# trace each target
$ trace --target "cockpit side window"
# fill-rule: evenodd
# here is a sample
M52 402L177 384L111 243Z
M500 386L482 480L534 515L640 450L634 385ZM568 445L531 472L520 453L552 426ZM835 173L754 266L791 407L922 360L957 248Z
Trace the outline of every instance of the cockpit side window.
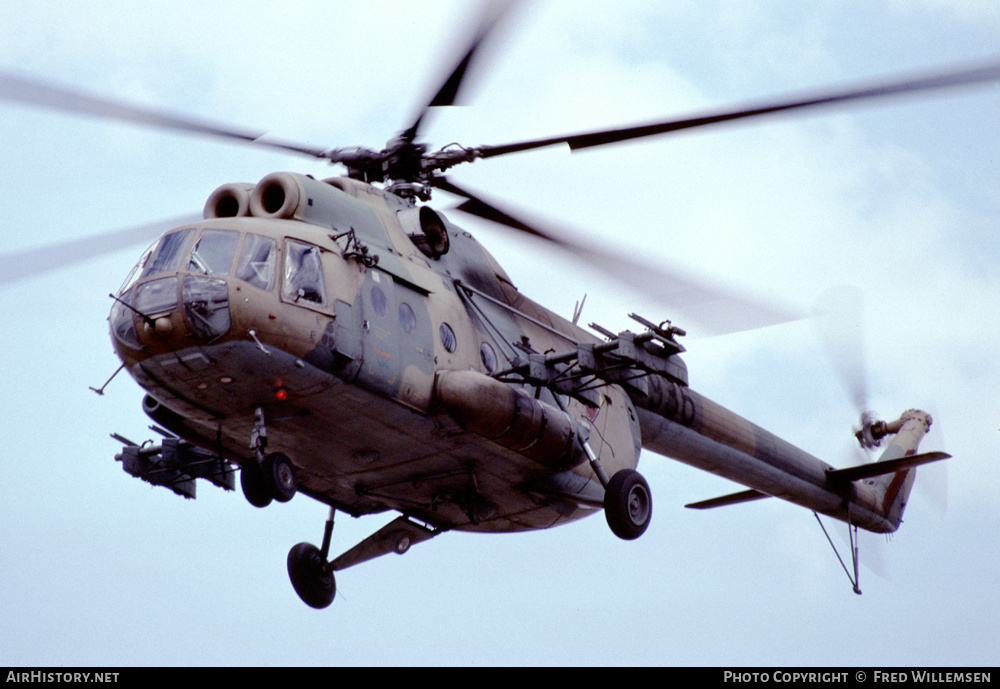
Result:
M273 239L256 234L248 233L245 238L235 274L237 278L263 290L271 290L275 284L276 243Z
M186 256L190 242L196 232L192 227L167 234L160 241L151 261L149 261L143 273L142 278L162 273L170 273L178 271L183 260Z
M286 300L297 303L307 303L325 307L326 300L320 251L317 247L300 243L292 240L288 240L285 263L284 280L282 291L282 295Z
M229 230L205 229L191 254L188 265L188 271L209 274L227 274L232 263L239 235L237 231Z

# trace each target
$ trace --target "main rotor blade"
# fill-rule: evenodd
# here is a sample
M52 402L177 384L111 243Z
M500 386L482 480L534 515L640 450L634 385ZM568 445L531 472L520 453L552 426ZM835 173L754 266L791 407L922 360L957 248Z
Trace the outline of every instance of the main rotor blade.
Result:
M191 214L174 218L117 230L102 235L81 238L33 249L14 252L0 256L0 286L50 272L60 268L119 251L130 246L150 243L163 233L178 226L198 220L201 216Z
M66 87L19 75L6 71L0 71L0 98L14 102L82 115L131 123L155 128L216 137L284 150L314 157L326 157L324 149L291 143L263 140L264 132L223 125L142 106L138 106L107 98L92 95Z
M556 244L565 249L572 249L573 245L540 230L513 217L469 191L459 187L443 176L432 178L433 186L466 199L457 209L462 211L491 221Z
M486 158L558 144L566 143L573 150L617 143L638 138L800 109L877 99L965 86L971 86L1000 80L1000 62L994 62L954 70L914 76L898 77L884 81L789 97L775 102L758 104L730 110L725 110L649 124L493 146L483 146L477 150Z
M708 335L720 335L762 328L805 318L807 314L791 308L767 303L688 275L675 268L655 267L632 258L569 237L569 232L556 230L547 224L544 230L537 221L525 221L500 208L493 202L484 200L480 195L459 187L443 176L432 181L436 187L465 198L458 210L489 220L554 244L612 277L682 313L684 317L699 324Z
M503 0L503 2L489 3L459 60L428 103L422 107L413 124L402 133L403 138L409 141L415 140L423 120L431 107L455 105L459 100L460 93L469 71L481 48L516 3L514 0Z

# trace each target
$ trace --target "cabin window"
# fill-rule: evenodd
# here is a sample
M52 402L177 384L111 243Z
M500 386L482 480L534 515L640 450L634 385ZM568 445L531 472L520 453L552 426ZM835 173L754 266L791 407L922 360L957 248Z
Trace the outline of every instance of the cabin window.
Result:
M205 229L191 254L188 266L188 271L209 274L228 274L230 269L239 237L239 232L231 230L223 230Z
M320 250L316 247L289 240L287 246L282 296L287 300L302 304L312 304L325 307L326 301Z
M480 352L481 354L481 359L487 373L491 375L496 371L498 363L497 356L492 346L488 343L485 342L481 344Z
M454 353L457 346L457 342L455 334L451 327L446 323L442 323L439 328L439 334L443 347L450 353Z
M245 237L239 260L236 268L235 277L263 290L270 290L274 287L276 255L276 243L273 239L256 234L248 233Z
M413 334L416 330L416 318L413 309L406 302L402 302L398 309L398 314L401 325L404 331L409 334Z
M388 310L388 301L386 295L378 285L372 287L370 294L373 308L377 315L381 317L385 317Z

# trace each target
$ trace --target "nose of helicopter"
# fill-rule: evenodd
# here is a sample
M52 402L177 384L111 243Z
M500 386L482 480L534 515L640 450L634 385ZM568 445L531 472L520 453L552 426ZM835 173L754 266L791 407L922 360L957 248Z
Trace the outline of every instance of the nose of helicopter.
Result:
M191 413L242 413L248 405L266 403L294 404L296 398L328 383L329 375L305 363L332 321L334 291L327 291L318 247L287 237L295 228L290 220L247 217L210 218L171 230L144 253L116 295L109 319L111 342L130 375L158 399L193 405ZM285 266L279 291L278 260Z
M126 348L134 356L147 349L158 350L175 345L215 342L229 333L233 324L230 306L231 298L250 305L267 304L276 285L276 268L279 250L274 224L286 221L266 221L248 218L207 219L190 227L181 227L164 234L154 247L144 253L119 290L110 318L112 335L118 349ZM187 344L169 342L170 337L188 337Z
M146 252L135 267L117 296L110 318L111 330L115 340L129 349L156 350L171 346L170 339L177 334L192 335L198 341L213 341L226 334L230 330L229 289L227 281L240 233L236 230L181 228L163 236L154 250Z

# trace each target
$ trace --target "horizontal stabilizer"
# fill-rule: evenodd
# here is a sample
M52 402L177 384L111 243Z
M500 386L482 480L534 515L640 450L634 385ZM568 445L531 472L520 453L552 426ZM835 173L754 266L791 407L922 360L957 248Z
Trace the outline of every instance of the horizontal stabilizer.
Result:
M748 490L686 505L687 508L698 509L705 509L751 501L769 497L769 495L756 490Z
M949 454L942 452L929 452L895 459L865 464L859 466L840 469L827 469L827 475L831 481L853 481L887 474L914 467L919 465L950 458Z

